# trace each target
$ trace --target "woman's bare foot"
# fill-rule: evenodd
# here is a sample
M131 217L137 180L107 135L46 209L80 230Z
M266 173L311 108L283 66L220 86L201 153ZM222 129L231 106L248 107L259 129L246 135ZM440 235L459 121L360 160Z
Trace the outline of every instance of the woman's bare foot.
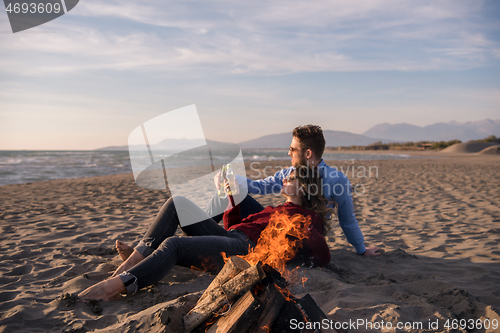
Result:
M118 252L120 256L123 261L126 261L133 252L134 250L133 248L123 242L119 240L116 240L116 247Z
M101 282L88 288L80 293L78 297L83 300L98 300L109 301L113 300L121 293L126 293L126 289L120 277L117 276Z
M144 257L139 251L133 250L132 254L123 262L113 274L112 277L114 277L125 271L126 271L133 267L145 258Z

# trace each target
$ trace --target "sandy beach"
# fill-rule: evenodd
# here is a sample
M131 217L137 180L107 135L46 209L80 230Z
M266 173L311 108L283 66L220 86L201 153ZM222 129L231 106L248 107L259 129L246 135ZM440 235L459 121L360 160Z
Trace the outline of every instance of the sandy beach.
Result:
M291 291L298 296L310 293L330 320L344 325L338 332L500 332L500 326L494 329L493 322L500 324L500 179L500 157L471 155L433 156L418 153L415 159L327 162L345 173L352 182L355 213L368 246L380 246L385 253L380 257L366 258L355 254L335 220L327 238L332 259L328 267L298 270L308 279L305 283L292 286ZM143 189L135 185L132 173L100 177L49 181L0 187L0 225L2 229L0 252L0 332L182 332L181 319L215 276L177 266L159 283L116 301L87 304L76 301L70 296L107 277L121 262L114 245L116 238L135 246L167 198L164 191ZM272 175L279 167L290 165L288 160L247 165L247 176ZM264 206L281 204L285 199L275 196L255 196ZM349 321L372 323L375 327L345 325ZM454 328L445 328L446 323L459 325ZM466 320L466 328L460 327L460 320Z

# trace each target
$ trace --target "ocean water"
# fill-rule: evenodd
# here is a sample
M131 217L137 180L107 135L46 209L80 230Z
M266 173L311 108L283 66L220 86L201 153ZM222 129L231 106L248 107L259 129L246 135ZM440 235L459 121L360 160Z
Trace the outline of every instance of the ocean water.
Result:
M28 183L56 179L78 178L127 173L132 172L130 160L128 151L0 151L0 185ZM400 154L359 154L337 153L323 155L325 160L369 160L392 159L409 159L410 155ZM248 162L256 161L289 160L288 150L243 150L244 160ZM213 156L215 162L219 156Z

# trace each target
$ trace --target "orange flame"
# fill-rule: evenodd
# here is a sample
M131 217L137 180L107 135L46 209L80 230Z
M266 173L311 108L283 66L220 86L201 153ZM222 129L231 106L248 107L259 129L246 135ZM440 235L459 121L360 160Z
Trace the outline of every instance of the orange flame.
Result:
M287 302L293 302L298 305L295 297L286 287L282 288L275 284L276 289L280 292ZM309 320L307 316L301 306L297 306L296 308L300 311L302 315L305 322L309 322Z
M218 315L214 315L211 319L207 320L204 324L205 326L205 332L207 332L211 327L214 323L218 321L219 317Z
M298 214L290 216L284 211L277 211L271 215L268 226L263 230L255 247L250 250L248 254L242 257L251 265L253 265L260 261L264 264L267 264L277 270L284 276L290 276L290 272L285 268L288 261L294 258L297 252L302 246L302 240L309 235L308 229L311 223L311 218Z
M191 271L211 272L216 272L217 270L217 266L214 262L212 258L209 257L199 256L200 263L200 267L194 266L190 266Z
M224 263L228 263L226 262L230 259L229 258L226 254L225 252L222 252L220 253L224 261Z
M285 299L286 301L291 302L289 301L295 302L294 299L294 295L287 289L289 288L284 287L282 288L275 284L276 289L280 292Z

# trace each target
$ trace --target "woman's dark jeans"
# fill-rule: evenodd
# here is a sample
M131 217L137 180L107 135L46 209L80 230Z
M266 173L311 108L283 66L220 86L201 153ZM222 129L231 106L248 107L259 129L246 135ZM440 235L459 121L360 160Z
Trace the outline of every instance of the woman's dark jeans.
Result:
M162 279L175 264L189 268L194 266L203 270L215 272L221 269L224 263L221 252L225 252L228 257L234 255L246 255L250 247L256 246L243 232L236 230L227 231L196 205L187 199L182 197L169 198L166 202L140 242L135 249L146 258L126 272L119 275L126 286L128 293L132 293L139 289L155 283ZM182 214L191 214L197 217L203 214L207 217L204 221L181 227L185 234L192 237L181 237L173 236L179 224L178 212L179 208L183 210ZM259 212L265 209L254 199L248 196L241 203L245 208L245 215ZM242 214L242 218L247 217Z

